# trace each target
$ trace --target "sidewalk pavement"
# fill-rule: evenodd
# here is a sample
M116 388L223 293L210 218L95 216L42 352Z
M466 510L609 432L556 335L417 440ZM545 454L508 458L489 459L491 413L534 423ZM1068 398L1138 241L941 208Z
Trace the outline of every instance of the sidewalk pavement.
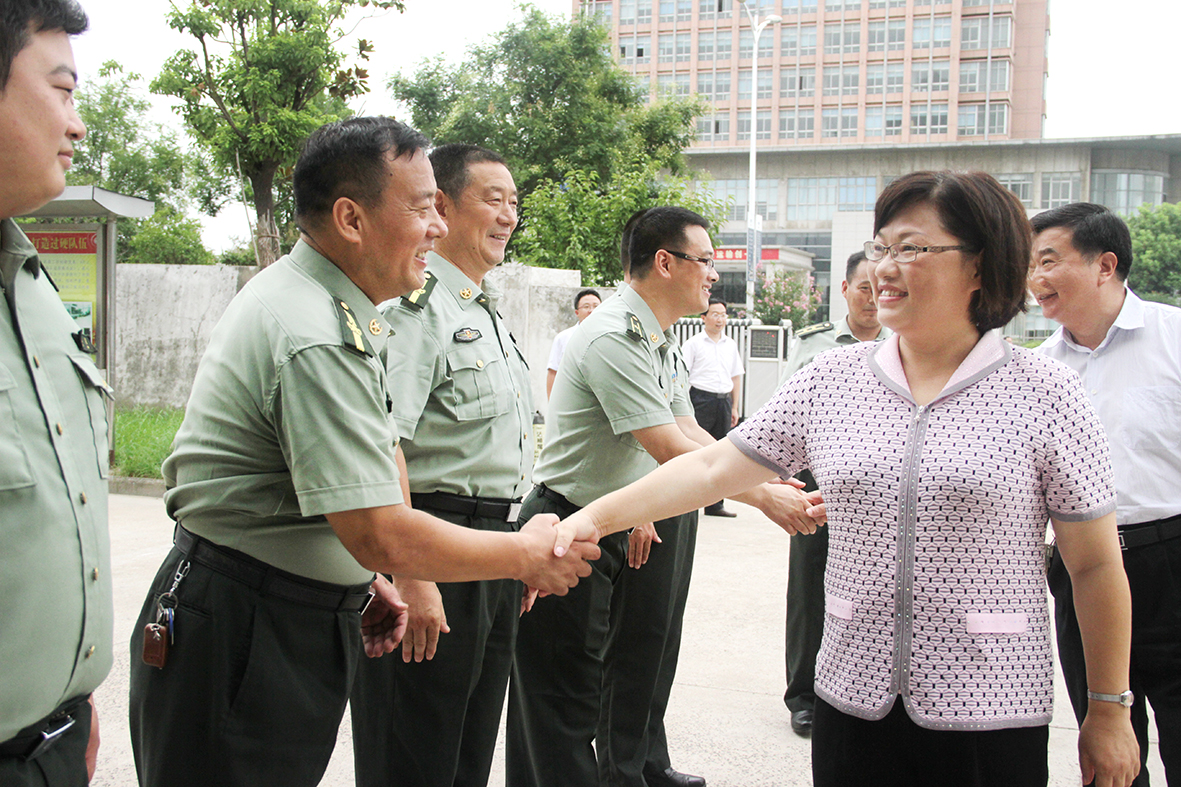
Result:
M730 502L726 504L740 515L735 519L701 518L693 582L688 603L678 674L666 721L675 768L706 777L710 787L804 787L811 784L808 741L793 734L782 698L784 687L784 615L788 537L753 508ZM172 525L159 498L112 494L110 508L115 607L115 668L95 694L101 721L102 745L93 786L122 787L136 783L127 722L129 641L145 592L171 544ZM1056 714L1050 730L1050 786L1069 787L1080 784L1076 750L1077 730L1059 674L1056 683ZM327 787L348 787L354 783L349 720L346 714L331 763L321 784ZM503 787L503 727L490 783L492 787ZM1153 782L1165 783L1153 732L1149 766Z

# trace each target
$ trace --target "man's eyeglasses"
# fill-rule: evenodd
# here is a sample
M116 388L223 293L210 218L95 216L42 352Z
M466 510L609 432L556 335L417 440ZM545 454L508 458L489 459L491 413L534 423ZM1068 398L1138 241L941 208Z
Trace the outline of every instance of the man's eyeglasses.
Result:
M710 258L704 258L666 249L665 251L672 256L688 261L692 261L705 264L710 271L715 269L714 259Z
M896 262L905 264L915 261L920 252L936 253L953 250L969 250L970 246L962 245L934 246L919 246L908 243L898 243L887 246L874 241L867 241L864 245L864 252L868 260L876 262L883 259L889 254Z

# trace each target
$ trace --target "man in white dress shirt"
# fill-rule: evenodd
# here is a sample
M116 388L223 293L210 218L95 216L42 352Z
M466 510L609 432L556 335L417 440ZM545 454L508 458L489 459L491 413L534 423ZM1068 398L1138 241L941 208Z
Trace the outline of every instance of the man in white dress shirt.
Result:
M602 301L600 294L595 289L582 289L574 298L574 309L577 320L576 324L562 331L555 336L547 366L547 374L546 389L548 398L552 389L560 362L568 342L573 332L593 311Z
M710 298L707 310L703 315L704 331L693 336L683 344L682 354L689 373L690 398L698 424L715 439L722 439L730 429L737 424L740 410L741 386L744 373L737 343L725 333L727 314L725 303L718 298ZM732 517L736 515L723 507L723 501L704 508L704 513L711 516Z
M1141 300L1125 284L1132 262L1130 233L1122 220L1104 206L1076 202L1032 217L1035 236L1029 286L1047 316L1062 325L1040 348L1077 371L1108 435L1117 491L1117 519L1125 567L1132 592L1133 619L1130 695L1098 695L1089 691L1069 578L1055 550L1048 579L1056 601L1056 623L1062 667L1077 718L1081 722L1092 703L1115 701L1131 706L1133 726L1141 748L1141 769L1135 787L1147 787L1148 723L1146 701L1152 703L1159 737L1159 750L1169 784L1181 784L1181 571L1181 357L1181 309Z

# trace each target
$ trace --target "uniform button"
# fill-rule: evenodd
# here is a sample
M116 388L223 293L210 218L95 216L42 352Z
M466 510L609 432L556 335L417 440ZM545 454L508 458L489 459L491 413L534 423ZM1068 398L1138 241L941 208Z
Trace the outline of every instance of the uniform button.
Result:
M87 496L85 492L81 492L79 495L79 499L82 504L86 504L88 500Z
M34 354L33 359L35 367L39 368L40 366L39 358L36 354L35 356Z
M88 659L94 655L96 648L92 645L86 650L85 654L85 658Z
M97 581L99 577L99 570L98 568L94 568L91 575L93 581Z
M477 368L481 368L482 369L484 365L484 361L482 360L477 360L476 364Z
M1097 395L1098 392L1097 389L1092 389L1091 392L1092 395Z
M55 424L55 426L56 432L60 435L62 435L64 431L62 424L59 422Z

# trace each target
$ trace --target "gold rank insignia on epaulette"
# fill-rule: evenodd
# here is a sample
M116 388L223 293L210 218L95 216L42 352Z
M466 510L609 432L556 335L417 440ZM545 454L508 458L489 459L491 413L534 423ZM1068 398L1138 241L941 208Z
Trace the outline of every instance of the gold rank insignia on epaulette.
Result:
M633 313L627 313L628 327L626 335L638 341L643 342L645 338L642 324L638 316Z
M348 349L362 355L369 356L373 355L369 348L362 331L351 309L344 300L334 299L342 331L342 343Z
M835 327L833 323L829 322L822 322L804 328L796 333L797 338L802 339L817 334L831 330Z
M432 291L437 284L437 280L430 272L426 272L423 286L402 298L402 304L407 307L420 311L425 307Z

